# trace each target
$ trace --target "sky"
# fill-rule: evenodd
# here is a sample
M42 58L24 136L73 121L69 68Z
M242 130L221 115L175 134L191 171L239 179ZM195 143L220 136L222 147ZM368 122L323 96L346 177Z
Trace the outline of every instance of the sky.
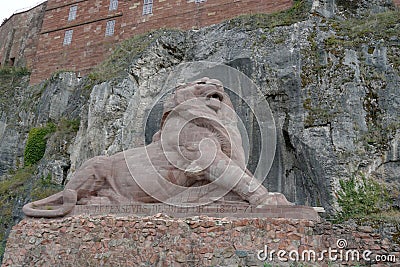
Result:
M28 9L35 6L41 3L46 1L44 0L0 0L0 24L5 18L9 18L11 15L17 11L21 11L21 9Z

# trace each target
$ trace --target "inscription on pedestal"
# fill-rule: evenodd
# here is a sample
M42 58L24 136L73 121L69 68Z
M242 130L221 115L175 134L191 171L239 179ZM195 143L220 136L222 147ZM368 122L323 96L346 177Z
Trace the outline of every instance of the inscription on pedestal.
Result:
M77 205L74 209L72 213L75 214L89 214L93 215L110 214L126 214L147 215L151 215L159 213L172 214L180 213L181 214L207 214L211 213L216 214L241 214L252 213L258 210L254 206L248 205L226 205L222 204L218 205L201 206L193 207L184 207L172 206L164 204L143 204L139 203L137 204L115 205Z
M91 215L106 215L110 214L123 215L128 215L147 216L154 215L159 213L166 214L172 217L186 217L204 215L215 217L235 217L239 218L243 217L252 218L285 218L300 219L319 220L319 217L313 208L305 206L265 206L261 208L246 204L217 204L215 203L210 205L191 207L183 207L173 206L161 203L153 204L149 204L133 203L135 204L113 205L76 205L70 215L86 214Z

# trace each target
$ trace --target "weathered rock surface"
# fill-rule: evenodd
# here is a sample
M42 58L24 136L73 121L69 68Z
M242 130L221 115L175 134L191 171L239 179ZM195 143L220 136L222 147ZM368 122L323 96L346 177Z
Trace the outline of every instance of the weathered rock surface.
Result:
M112 154L144 143L144 121L152 101L168 82L168 76L179 63L202 60L224 63L245 72L264 93L273 111L278 131L278 144L274 166L265 184L273 191L282 191L293 201L300 204L322 205L329 210L334 202L333 191L337 189L338 179L349 177L359 171L379 174L397 185L397 179L384 176L399 169L399 107L400 97L397 91L400 82L399 68L393 60L398 56L398 41L393 41L396 36L387 36L384 41L366 37L361 44L355 43L353 47L343 46L340 40L345 37L335 27L319 17L313 17L297 24L272 29L255 27L251 30L230 27L229 22L196 31L183 32L167 32L138 56L133 59L126 76L94 86L87 102L83 90L89 90L87 80L80 81L72 74L59 74L40 86L20 90L14 98L17 102L8 110L3 111L3 137L0 144L4 149L0 159L2 174L22 161L23 146L27 131L31 126L59 120L63 117L81 117L81 124L73 143L66 146L67 152L59 164L48 160L55 155L45 154L45 166L71 164L68 178L84 160L97 155ZM157 123L150 123L146 133L147 141L157 129ZM339 40L334 45L328 42L333 38ZM248 127L252 128L251 122L247 121ZM66 179L54 178L59 182Z

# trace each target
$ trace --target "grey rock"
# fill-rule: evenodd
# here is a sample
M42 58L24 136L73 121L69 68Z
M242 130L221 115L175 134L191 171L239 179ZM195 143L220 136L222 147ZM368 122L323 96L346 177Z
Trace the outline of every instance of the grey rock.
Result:
M334 0L313 0L312 6L311 13L317 14L327 18L331 18L335 16L337 7L336 6L336 1Z

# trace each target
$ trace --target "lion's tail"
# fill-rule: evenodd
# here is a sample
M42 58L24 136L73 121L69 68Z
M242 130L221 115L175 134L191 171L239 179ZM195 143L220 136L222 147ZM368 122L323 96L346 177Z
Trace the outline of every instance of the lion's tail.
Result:
M41 200L35 201L24 205L23 210L24 214L30 217L41 217L48 218L59 217L64 216L71 212L75 206L77 201L77 192L74 190L67 189L63 191L48 197Z

